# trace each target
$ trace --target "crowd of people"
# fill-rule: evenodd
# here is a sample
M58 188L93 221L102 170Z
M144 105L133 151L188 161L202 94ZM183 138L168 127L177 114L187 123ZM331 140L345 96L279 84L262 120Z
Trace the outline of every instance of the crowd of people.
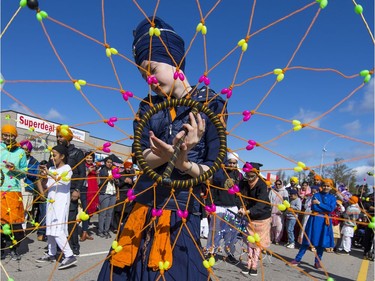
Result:
M2 184L1 213L2 232L1 239L1 259L6 259L9 247L12 260L20 260L21 256L18 252L19 243L14 241L21 241L24 236L37 225L37 240L47 242L48 250L44 255L37 259L38 263L56 261L57 253L62 251L64 256L59 269L68 268L77 262L76 258L80 253L80 242L95 239L89 232L90 219L80 219L79 211L83 212L90 216L99 212L99 221L96 233L98 237L111 238L109 231L116 233L121 226L124 215L122 204L114 204L125 201L127 190L132 187L135 174L132 162L118 163L118 171L121 176L117 178L112 177L113 161L109 156L102 161L95 161L95 155L92 150L85 153L70 143L73 137L72 132L68 127L67 134L62 135L60 125L56 131L57 145L52 148L49 161L39 161L32 156L33 145L28 139L16 141L18 134L15 126L7 124L2 127L1 150L3 163L6 170Z
M3 231L1 250L3 259L10 244L12 259L20 259L17 250L17 241L22 240L24 219L39 223L38 240L47 240L49 250L35 262L54 262L59 248L64 256L59 269L69 268L77 262L76 256L80 254L80 242L95 239L89 231L90 215L98 213L97 239L108 239L112 237L111 232L116 235L116 241L121 247L109 253L102 266L97 280L156 280L161 273L166 280L209 280L209 261L202 262L200 236L207 237L207 246L204 250L205 258L215 257L222 239L227 261L235 264L234 247L238 237L242 237L247 245L248 262L243 274L254 276L258 275L258 263L262 254L272 243L279 244L286 242L285 246L292 249L299 246L297 257L289 264L297 266L308 248L316 252L315 267L320 269L323 251L331 252L335 248L339 254L349 254L353 237L359 228L362 213L374 217L373 200L365 201L354 195L345 197L339 192L333 192L335 185L332 180L315 175L313 184L305 180L300 187L298 178L292 177L287 185L279 179L271 187L261 174L262 163L247 162L240 168L240 157L234 152L223 155L217 129L208 117L202 113L194 114L189 106L161 107L148 121L140 142L132 148L141 152L142 163L161 175L172 165L168 178L172 181L199 178L216 165L218 155L222 156L224 167L215 171L208 181L184 188L175 189L163 182L156 182L146 173L141 173L136 179L132 162L127 162L115 167L112 157L105 158L100 165L96 164L93 151L85 153L71 143L73 135L69 128L56 127L57 146L53 147L51 157L47 163L38 163L31 158L32 147L30 142L22 141L21 146L16 143L17 131L15 127L7 124L2 127L1 152L5 174L2 186L1 221ZM141 103L134 122L134 131L150 109L168 100L186 98L207 105L215 116L221 116L220 123L226 124L225 101L210 88L190 85L185 75L185 49L183 40L168 23L157 17L151 17L142 21L134 31L133 49L135 62L155 95L149 94ZM370 255L374 232L365 227L363 242L366 257ZM39 202L39 218L34 221L31 209L32 202ZM155 29L162 31L157 38L148 36ZM82 223L80 236L77 222ZM241 224L235 223L239 217Z

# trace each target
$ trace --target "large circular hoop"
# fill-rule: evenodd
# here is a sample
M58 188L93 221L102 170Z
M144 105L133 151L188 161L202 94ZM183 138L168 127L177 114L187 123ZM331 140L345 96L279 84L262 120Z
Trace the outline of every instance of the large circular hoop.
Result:
M161 184L163 179L161 175L155 172L144 159L141 144L142 133L145 126L152 116L161 110L172 107L180 106L184 106L198 109L198 112L203 112L216 127L220 143L218 155L212 166L205 172L198 177L185 180L172 180L171 185L172 188L189 188L205 181L209 178L221 167L227 151L226 138L226 131L219 118L208 107L197 101L181 98L183 99L176 99L166 100L151 107L142 117L135 129L134 142L133 146L135 155L139 165L143 171L143 173L159 184Z

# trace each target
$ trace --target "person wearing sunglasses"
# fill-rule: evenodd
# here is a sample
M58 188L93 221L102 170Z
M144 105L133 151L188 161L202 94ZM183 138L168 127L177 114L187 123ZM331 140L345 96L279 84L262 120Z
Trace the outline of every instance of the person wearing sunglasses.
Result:
M284 199L285 200L289 201L289 196L288 192L280 179L275 181L275 188L270 190L269 196L270 202L272 206L272 210L271 233L271 240L274 244L278 245L283 237L283 233L285 225L285 217L284 212L279 210L278 205L283 203Z

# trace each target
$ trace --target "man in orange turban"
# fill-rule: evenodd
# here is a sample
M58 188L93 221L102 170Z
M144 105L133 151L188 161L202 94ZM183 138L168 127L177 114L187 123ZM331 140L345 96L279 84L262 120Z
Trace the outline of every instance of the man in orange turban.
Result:
M3 249L7 249L7 243L13 246L10 253L13 260L20 260L21 256L17 253L17 249L20 243L13 245L12 241L21 241L23 238L23 233L22 224L24 221L24 210L22 198L20 179L24 177L24 173L27 168L27 162L26 155L23 149L16 145L16 138L18 135L16 127L9 124L4 124L1 129L1 160L0 172L1 212L0 214L2 230L9 229L9 233L2 233L1 238L1 259L5 258L5 252Z

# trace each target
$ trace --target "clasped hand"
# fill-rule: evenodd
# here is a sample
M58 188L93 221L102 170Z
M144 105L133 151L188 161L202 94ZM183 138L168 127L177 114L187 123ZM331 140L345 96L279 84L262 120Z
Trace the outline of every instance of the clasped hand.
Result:
M193 113L189 113L190 123L185 123L183 126L184 130L183 130L177 134L173 141L173 145L166 143L160 139L156 137L152 131L149 132L150 140L150 149L153 154L159 158L159 165L163 164L169 161L172 157L174 153L174 145L181 139L186 135L186 136L180 147L180 154L178 155L174 166L178 169L183 169L184 162L188 161L187 156L188 152L198 143L204 134L206 127L205 121L200 114L194 115ZM145 156L147 153L145 150Z

